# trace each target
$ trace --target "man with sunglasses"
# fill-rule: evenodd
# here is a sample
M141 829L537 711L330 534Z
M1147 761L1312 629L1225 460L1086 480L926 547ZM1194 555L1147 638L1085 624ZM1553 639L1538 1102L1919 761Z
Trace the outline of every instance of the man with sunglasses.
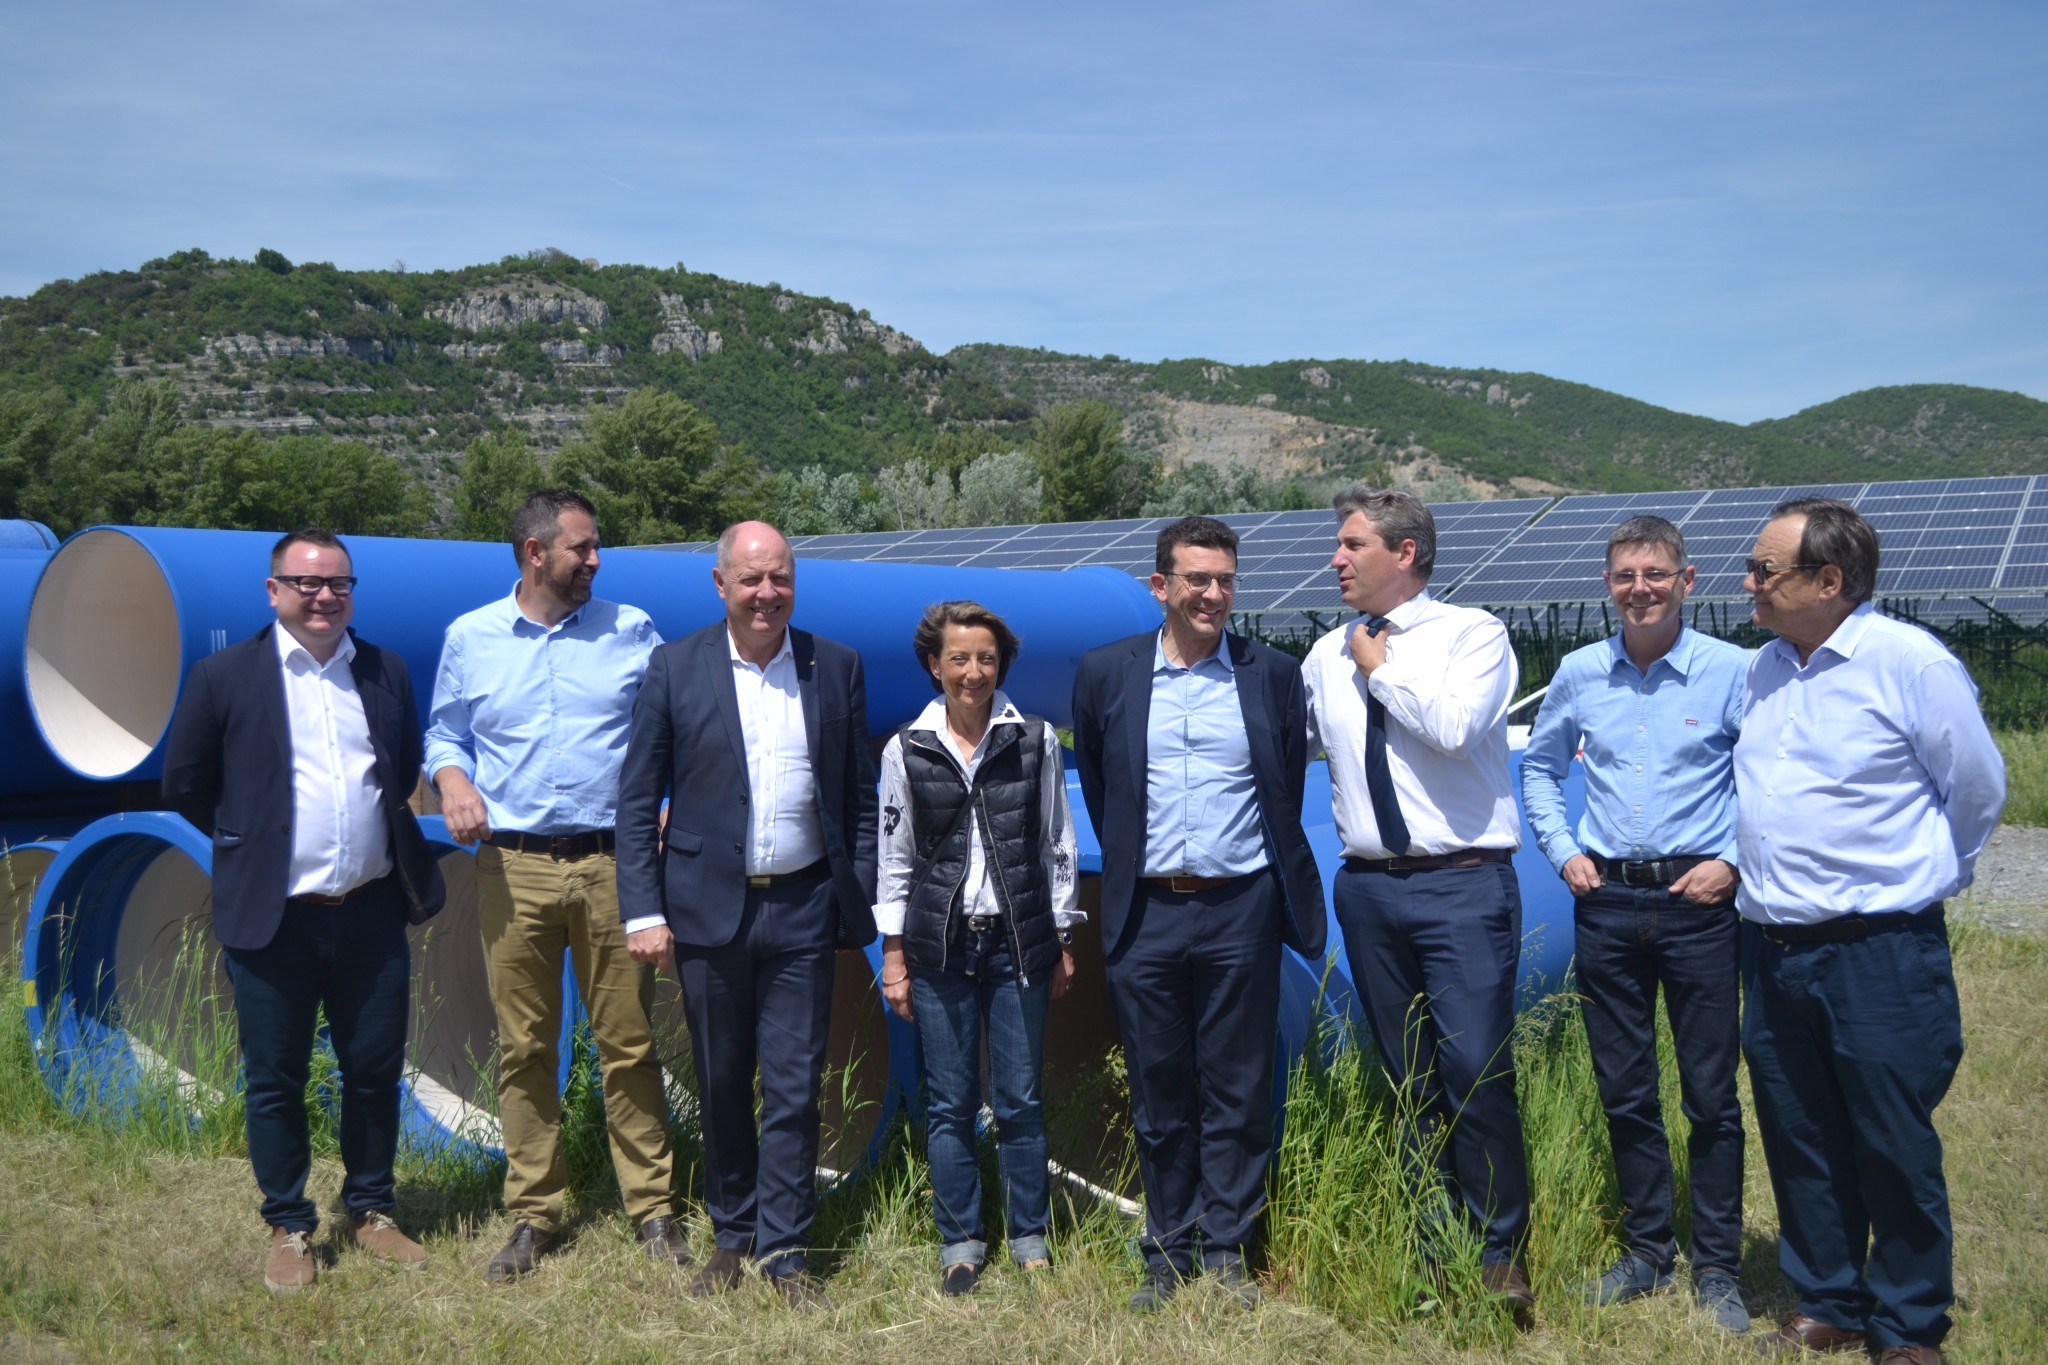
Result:
M1618 635L1568 654L1553 675L1520 769L1524 807L1539 845L1575 896L1575 965L1594 1071L1607 1119L1622 1213L1623 1254L1583 1292L1596 1307L1616 1304L1672 1285L1676 1258L1673 1171L1660 1094L1656 1010L1660 985L1671 1024L1689 1136L1692 1280L1697 1299L1726 1331L1746 1332L1750 1321L1739 1287L1744 1136L1737 1088L1738 1026L1734 751L1748 660L1745 650L1687 628L1682 607L1696 579L1681 530L1666 518L1646 514L1626 520L1609 536L1603 577L1622 627ZM1583 758L1586 810L1575 829L1567 818L1563 783L1575 755Z
M1780 1267L1800 1298L1795 1313L1766 1344L1772 1351L1870 1351L1886 1365L1939 1363L1953 1298L1951 1218L1934 1113L1964 1049L1943 902L1970 884L1975 861L1997 825L2005 794L2004 764L1978 708L1976 689L1961 662L1926 632L1874 612L1879 543L1871 525L1844 502L1807 498L1779 504L1756 542L1746 571L1756 622L1779 637L1758 652L1748 673L1742 734L1735 748L1742 927L1743 1042L1780 1221Z
M408 805L423 763L421 734L405 663L350 633L356 581L347 549L326 530L311 528L285 536L273 548L268 590L276 625L196 663L178 701L165 748L163 792L171 807L212 839L213 922L232 985L244 1065L247 1143L271 1236L262 1279L276 1293L310 1287L317 1273L309 1240L318 1227L318 1208L306 1194L311 1150L304 1102L318 1013L324 1011L340 1072L342 1195L352 1244L387 1262L415 1269L428 1255L393 1222L395 1153L411 977L406 926L434 915L445 898L439 869Z
M1165 609L1164 626L1093 650L1080 660L1073 691L1075 748L1083 795L1102 848L1101 930L1106 972L1125 1052L1146 1208L1144 1284L1128 1300L1134 1312L1164 1307L1197 1267L1246 1308L1260 1301L1245 1262L1264 1198L1273 1140L1272 1091L1282 943L1320 963L1327 925L1320 880L1300 824L1307 756L1306 709L1300 671L1286 655L1226 630L1237 578L1237 534L1213 518L1188 516L1159 532L1151 588Z

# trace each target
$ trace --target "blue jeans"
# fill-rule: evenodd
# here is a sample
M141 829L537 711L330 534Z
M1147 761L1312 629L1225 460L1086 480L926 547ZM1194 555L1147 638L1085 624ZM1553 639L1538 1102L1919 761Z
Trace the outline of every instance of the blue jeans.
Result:
M246 1133L252 1167L263 1198L261 1216L267 1225L310 1234L318 1225L317 1207L304 1193L311 1164L305 1101L317 1013L324 1006L340 1075L339 1148L346 1173L340 1195L351 1218L395 1207L393 1166L399 1127L400 1092L410 1000L409 949L403 903L393 878L387 876L335 907L288 903L273 940L261 949L223 949L235 1000L245 1076Z
M1951 1325L1953 1234L1939 1138L1931 1119L1964 1053L1959 1008L1943 914L1938 905L1900 927L1852 941L1779 946L1753 922L1742 925L1743 1032L1759 1128L1780 1219L1780 1268L1800 1296L1799 1311L1830 1325L1867 1332L1876 1346L1938 1345Z
M1690 1258L1695 1272L1714 1267L1739 1274L1744 1140L1737 1088L1739 919L1731 903L1701 907L1665 889L1606 885L1577 900L1575 914L1577 978L1596 1080L1608 1123L1625 1242L1630 1250L1661 1269L1671 1269L1676 1255L1673 1170L1661 1106L1655 1007L1660 986L1671 1021L1684 1113L1691 1127L1688 1148L1692 1226Z
M991 932L956 934L945 972L913 972L910 997L923 1053L927 1099L927 1153L933 1189L934 1216L942 1241L941 1265L984 1262L986 1247L976 1135L982 1092L980 1058L985 1035L989 1062L988 1093L997 1121L1010 1255L1019 1264L1046 1257L1050 1209L1048 1161L1041 1083L1044 1035L1050 980L1042 975L1026 987L1020 983L1009 946L1007 927L1000 922Z

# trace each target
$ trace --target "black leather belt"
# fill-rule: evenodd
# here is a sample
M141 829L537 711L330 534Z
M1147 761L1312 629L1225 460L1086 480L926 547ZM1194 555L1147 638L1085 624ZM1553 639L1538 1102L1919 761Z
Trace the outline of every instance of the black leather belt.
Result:
M1699 864L1710 860L1709 855L1676 855L1653 859L1627 860L1610 859L1589 850L1587 855L1604 879L1627 888L1665 888Z
M964 918L964 926L968 932L979 934L994 931L999 922L998 916L990 915L969 915Z
M1810 924L1797 925L1758 923L1758 928L1767 940L1780 946L1797 946L1858 940L1944 919L1946 903L1938 902L1921 912L1892 912L1869 914L1847 914Z
M374 880L339 895L332 895L312 893L288 897L288 903L324 907L333 907L343 905L375 883Z
M1178 894L1193 894L1231 885L1253 874L1239 874L1231 876L1201 876L1183 875L1151 876L1141 877L1142 881L1156 888Z
M1369 859L1346 856L1343 861L1344 870L1354 872L1397 872L1438 870L1457 867L1470 867L1488 863L1509 864L1513 855L1509 850L1469 848L1436 855L1399 856L1382 859Z
M587 857L614 852L616 834L611 830L592 830L573 834L549 835L501 831L490 834L488 841L494 847L527 854L544 854L558 861L576 861Z
M822 858L794 872L746 876L746 885L751 888L763 888L803 881L815 880L829 874L829 861Z

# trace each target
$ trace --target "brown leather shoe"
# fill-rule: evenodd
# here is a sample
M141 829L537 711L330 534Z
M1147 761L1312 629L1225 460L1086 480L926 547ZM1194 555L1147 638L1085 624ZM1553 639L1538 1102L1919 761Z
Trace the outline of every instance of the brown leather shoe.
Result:
M373 1210L359 1219L350 1219L350 1235L354 1245L380 1259L408 1269L418 1269L428 1261L428 1255L418 1243L405 1235L385 1210Z
M686 1293L693 1298L707 1298L736 1289L741 1280L745 1263L745 1257L739 1252L719 1247L707 1263L687 1284Z
M554 1247L558 1239L557 1234L545 1231L530 1223L522 1222L516 1226L507 1243L491 1259L486 1268L486 1279L494 1283L510 1281L531 1273L541 1257Z
M1533 1324L1536 1299L1526 1273L1519 1264L1512 1262L1488 1262L1481 1266L1481 1281L1484 1288L1495 1300L1508 1308L1517 1327L1526 1329Z
M789 1307L797 1309L830 1309L831 1303L818 1281L805 1272L798 1271L788 1274L769 1277L771 1284Z
M660 1215L646 1220L638 1227L638 1238L648 1257L659 1264L671 1264L677 1267L687 1267L694 1261L683 1227L670 1215Z
M1802 1351L1826 1353L1867 1353L1869 1346L1866 1334L1826 1323L1800 1313L1794 1313L1774 1334L1757 1340L1757 1349L1767 1355L1790 1355Z
M1944 1357L1940 1347L1922 1344L1910 1344L1884 1348L1878 1358L1878 1365L1944 1365Z
M274 1225L271 1229L271 1241L263 1267L263 1280L266 1287L274 1293L284 1294L295 1293L313 1285L318 1274L310 1244L310 1233L290 1230Z

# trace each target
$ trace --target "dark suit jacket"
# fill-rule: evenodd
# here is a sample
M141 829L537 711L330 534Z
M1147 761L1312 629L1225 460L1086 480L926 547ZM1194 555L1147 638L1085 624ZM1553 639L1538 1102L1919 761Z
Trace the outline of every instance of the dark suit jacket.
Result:
M639 693L621 778L617 825L618 888L623 920L664 913L678 943L707 948L729 944L738 931L745 900L745 845L751 830L745 748L725 622L721 621L654 651ZM860 655L843 644L792 628L790 634L826 851L837 896L840 947L862 948L877 936L872 911L876 871L875 778ZM664 795L671 803L664 844L658 817Z
M1143 868L1146 836L1149 705L1158 632L1154 630L1099 647L1084 655L1076 673L1072 705L1076 754L1083 794L1102 849L1102 933L1105 953L1113 954L1121 947ZM1313 961L1324 954L1327 922L1319 875L1302 828L1301 813L1308 753L1304 691L1298 666L1287 655L1227 631L1221 648L1228 649L1246 730L1267 855L1278 872L1284 905L1282 939L1290 947Z
M226 947L253 950L268 946L281 922L288 888L294 813L293 761L282 670L272 627L201 660L188 675L174 713L165 747L163 793L171 807L212 839L213 919L217 937ZM358 639L351 669L364 710L390 839L390 851L412 922L421 923L441 908L446 893L439 868L408 803L418 781L424 744L407 671L402 658Z

